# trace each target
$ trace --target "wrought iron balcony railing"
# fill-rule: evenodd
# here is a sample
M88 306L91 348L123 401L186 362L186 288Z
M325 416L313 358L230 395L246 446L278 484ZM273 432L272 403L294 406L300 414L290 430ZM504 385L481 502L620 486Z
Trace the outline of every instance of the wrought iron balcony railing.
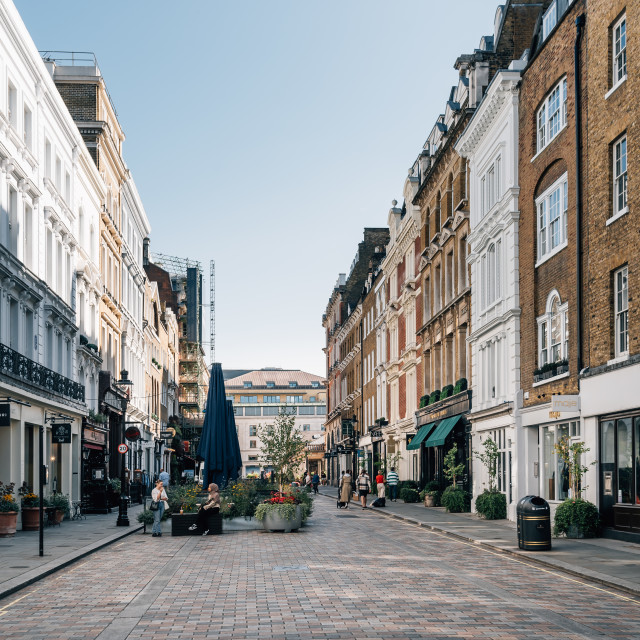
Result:
M0 343L0 372L41 389L57 394L78 402L85 402L85 386L74 381L39 364L5 345Z

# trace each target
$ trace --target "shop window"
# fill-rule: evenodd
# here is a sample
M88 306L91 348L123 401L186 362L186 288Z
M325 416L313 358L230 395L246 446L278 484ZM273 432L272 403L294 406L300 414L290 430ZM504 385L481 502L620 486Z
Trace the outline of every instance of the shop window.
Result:
M555 446L564 437L570 438L572 433L579 433L579 428L574 422L570 422L542 427L541 436L541 486L541 494L546 500L559 501L569 498L569 476L568 469L563 461L555 452Z

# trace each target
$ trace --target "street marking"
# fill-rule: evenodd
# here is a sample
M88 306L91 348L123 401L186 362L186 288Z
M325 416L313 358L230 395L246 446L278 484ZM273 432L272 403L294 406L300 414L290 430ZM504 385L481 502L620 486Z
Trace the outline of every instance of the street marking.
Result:
M533 562L528 562L518 559L507 553L496 552L483 547L482 550L491 555L506 559L554 576L559 577L567 581L573 582L610 595L622 600L628 601L636 604L640 604L640 600L625 596L601 587L596 586L568 576L562 573L540 567ZM467 546L474 546L481 544L477 541L469 542L463 540L457 539L453 536L431 529L427 529L432 533ZM414 526L423 529L428 528L421 525L403 521L408 526Z

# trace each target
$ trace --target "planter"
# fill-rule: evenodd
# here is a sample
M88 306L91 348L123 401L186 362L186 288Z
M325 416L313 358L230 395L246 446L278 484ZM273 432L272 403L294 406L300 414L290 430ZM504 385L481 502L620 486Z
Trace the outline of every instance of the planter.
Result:
M223 519L223 523L222 525L223 531L240 531L259 530L263 529L263 523L252 517L247 518L243 517L235 517L237 518Z
M10 537L14 536L16 532L17 522L17 518L18 512L14 511L12 512L0 512L0 538Z
M65 511L57 509L56 508L54 516L55 520L55 523L59 525L64 519L65 515Z
M302 523L302 509L301 505L296 505L296 516L292 519L287 519L281 516L278 511L274 509L264 515L263 526L265 530L276 531L283 531L286 533L299 529Z
M23 507L22 512L22 531L32 531L39 530L39 508L35 507Z
M202 532L188 530L188 528L197 522L197 513L177 514L171 514L171 536L182 536L201 535ZM222 533L222 517L220 513L208 513L207 525L209 533L207 535L218 535Z
M427 507L435 507L435 496L430 495L426 495L424 501L424 506Z
M584 533L581 528L577 525L572 524L568 528L566 533L566 537L572 539L584 539Z

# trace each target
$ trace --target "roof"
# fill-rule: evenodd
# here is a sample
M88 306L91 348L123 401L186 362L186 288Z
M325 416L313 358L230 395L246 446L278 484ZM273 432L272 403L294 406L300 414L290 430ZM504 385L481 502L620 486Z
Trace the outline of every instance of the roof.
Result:
M276 387L289 388L289 382L296 382L298 387L311 387L313 382L318 382L323 389L324 387L324 378L320 376L298 370L268 369L263 369L259 370L255 370L225 381L225 387L236 387L243 388L245 382L251 382L253 388L259 387L263 387L267 388L267 382L273 382Z

